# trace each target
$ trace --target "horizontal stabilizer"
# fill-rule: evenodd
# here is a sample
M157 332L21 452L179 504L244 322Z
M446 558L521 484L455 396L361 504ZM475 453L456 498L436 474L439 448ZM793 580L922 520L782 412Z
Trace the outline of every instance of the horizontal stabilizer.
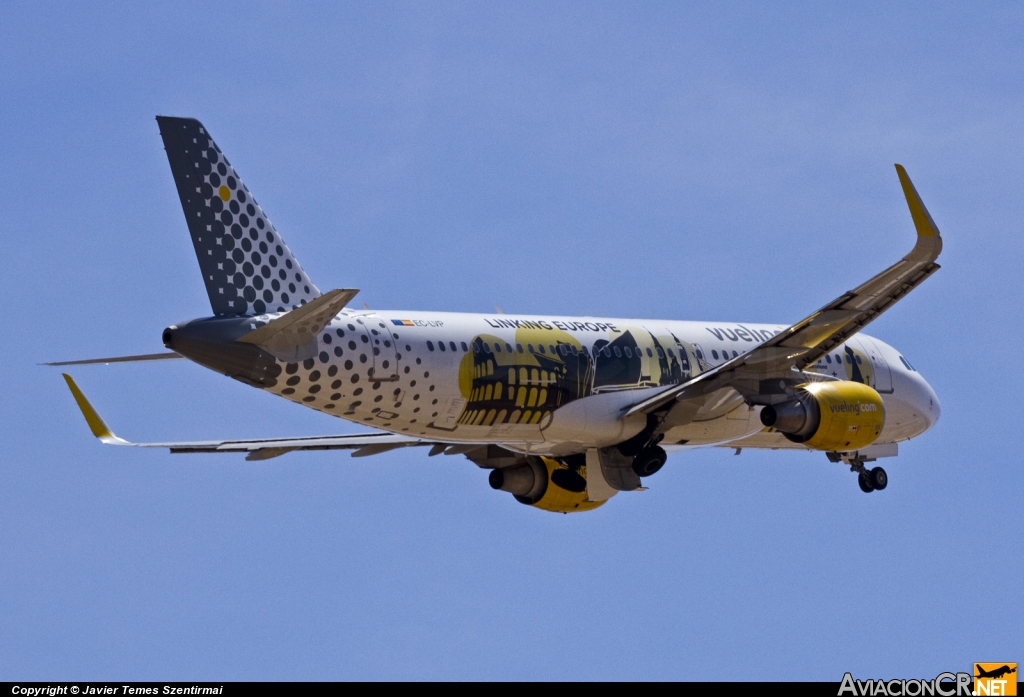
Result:
M279 359L285 361L301 361L316 356L316 338L319 333L346 305L359 291L355 289L337 289L328 292L302 306L296 308L239 338L235 341L256 345L264 349Z
M136 355L104 358L79 360L75 361L49 362L40 364L40 365L51 366L85 365L94 364L103 364L127 362L135 362L161 360L180 359L184 357L179 354L174 352L169 352L165 353Z

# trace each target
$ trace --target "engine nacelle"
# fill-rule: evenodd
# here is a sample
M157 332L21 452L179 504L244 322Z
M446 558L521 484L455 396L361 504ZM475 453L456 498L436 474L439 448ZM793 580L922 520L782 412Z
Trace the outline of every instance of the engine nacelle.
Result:
M511 466L492 470L488 480L492 488L512 493L519 502L549 511L565 513L592 510L605 502L588 500L587 490L585 456L577 455L559 460L546 457L528 456L524 462Z
M835 451L851 451L866 447L877 439L885 423L885 408L881 397L871 386L851 381L811 382L798 387L797 397L791 401L763 408L761 412L762 423L781 432L790 440L816 450Z

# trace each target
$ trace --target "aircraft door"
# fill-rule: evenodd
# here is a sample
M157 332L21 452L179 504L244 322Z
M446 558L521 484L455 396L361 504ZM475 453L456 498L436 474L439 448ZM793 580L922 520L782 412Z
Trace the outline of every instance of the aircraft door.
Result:
M874 389L880 393L892 393L893 391L891 372L888 363L875 343L869 338L861 335L858 339L864 353L866 353L871 362L875 379Z
M397 352L395 341L384 320L377 316L371 315L365 315L356 320L362 327L364 334L367 338L372 349L373 371L373 379L380 381L395 381L399 379Z

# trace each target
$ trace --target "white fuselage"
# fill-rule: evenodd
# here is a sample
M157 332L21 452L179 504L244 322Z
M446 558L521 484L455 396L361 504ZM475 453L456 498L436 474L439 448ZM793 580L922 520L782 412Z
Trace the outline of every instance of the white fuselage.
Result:
M317 356L302 363L280 363L283 371L270 391L321 412L395 433L454 442L491 442L530 453L561 455L622 442L644 428L645 416L620 419L623 407L741 355L786 328L782 325L649 320L344 310L318 336ZM934 391L893 347L860 333L806 371L811 379L853 379L876 388L884 401L887 421L877 443L901 442L927 431L937 420L941 411ZM662 445L692 447L743 441L743 447L801 448L761 425L758 408L748 406L736 391L726 388L712 395L687 424L668 430ZM253 317L254 326L280 315Z

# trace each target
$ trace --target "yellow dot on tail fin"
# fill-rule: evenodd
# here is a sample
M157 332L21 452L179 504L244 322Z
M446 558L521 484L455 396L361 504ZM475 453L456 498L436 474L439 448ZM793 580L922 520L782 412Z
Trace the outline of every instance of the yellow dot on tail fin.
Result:
M218 190L218 194L223 201L227 202L230 198L230 189L226 186L222 185Z

